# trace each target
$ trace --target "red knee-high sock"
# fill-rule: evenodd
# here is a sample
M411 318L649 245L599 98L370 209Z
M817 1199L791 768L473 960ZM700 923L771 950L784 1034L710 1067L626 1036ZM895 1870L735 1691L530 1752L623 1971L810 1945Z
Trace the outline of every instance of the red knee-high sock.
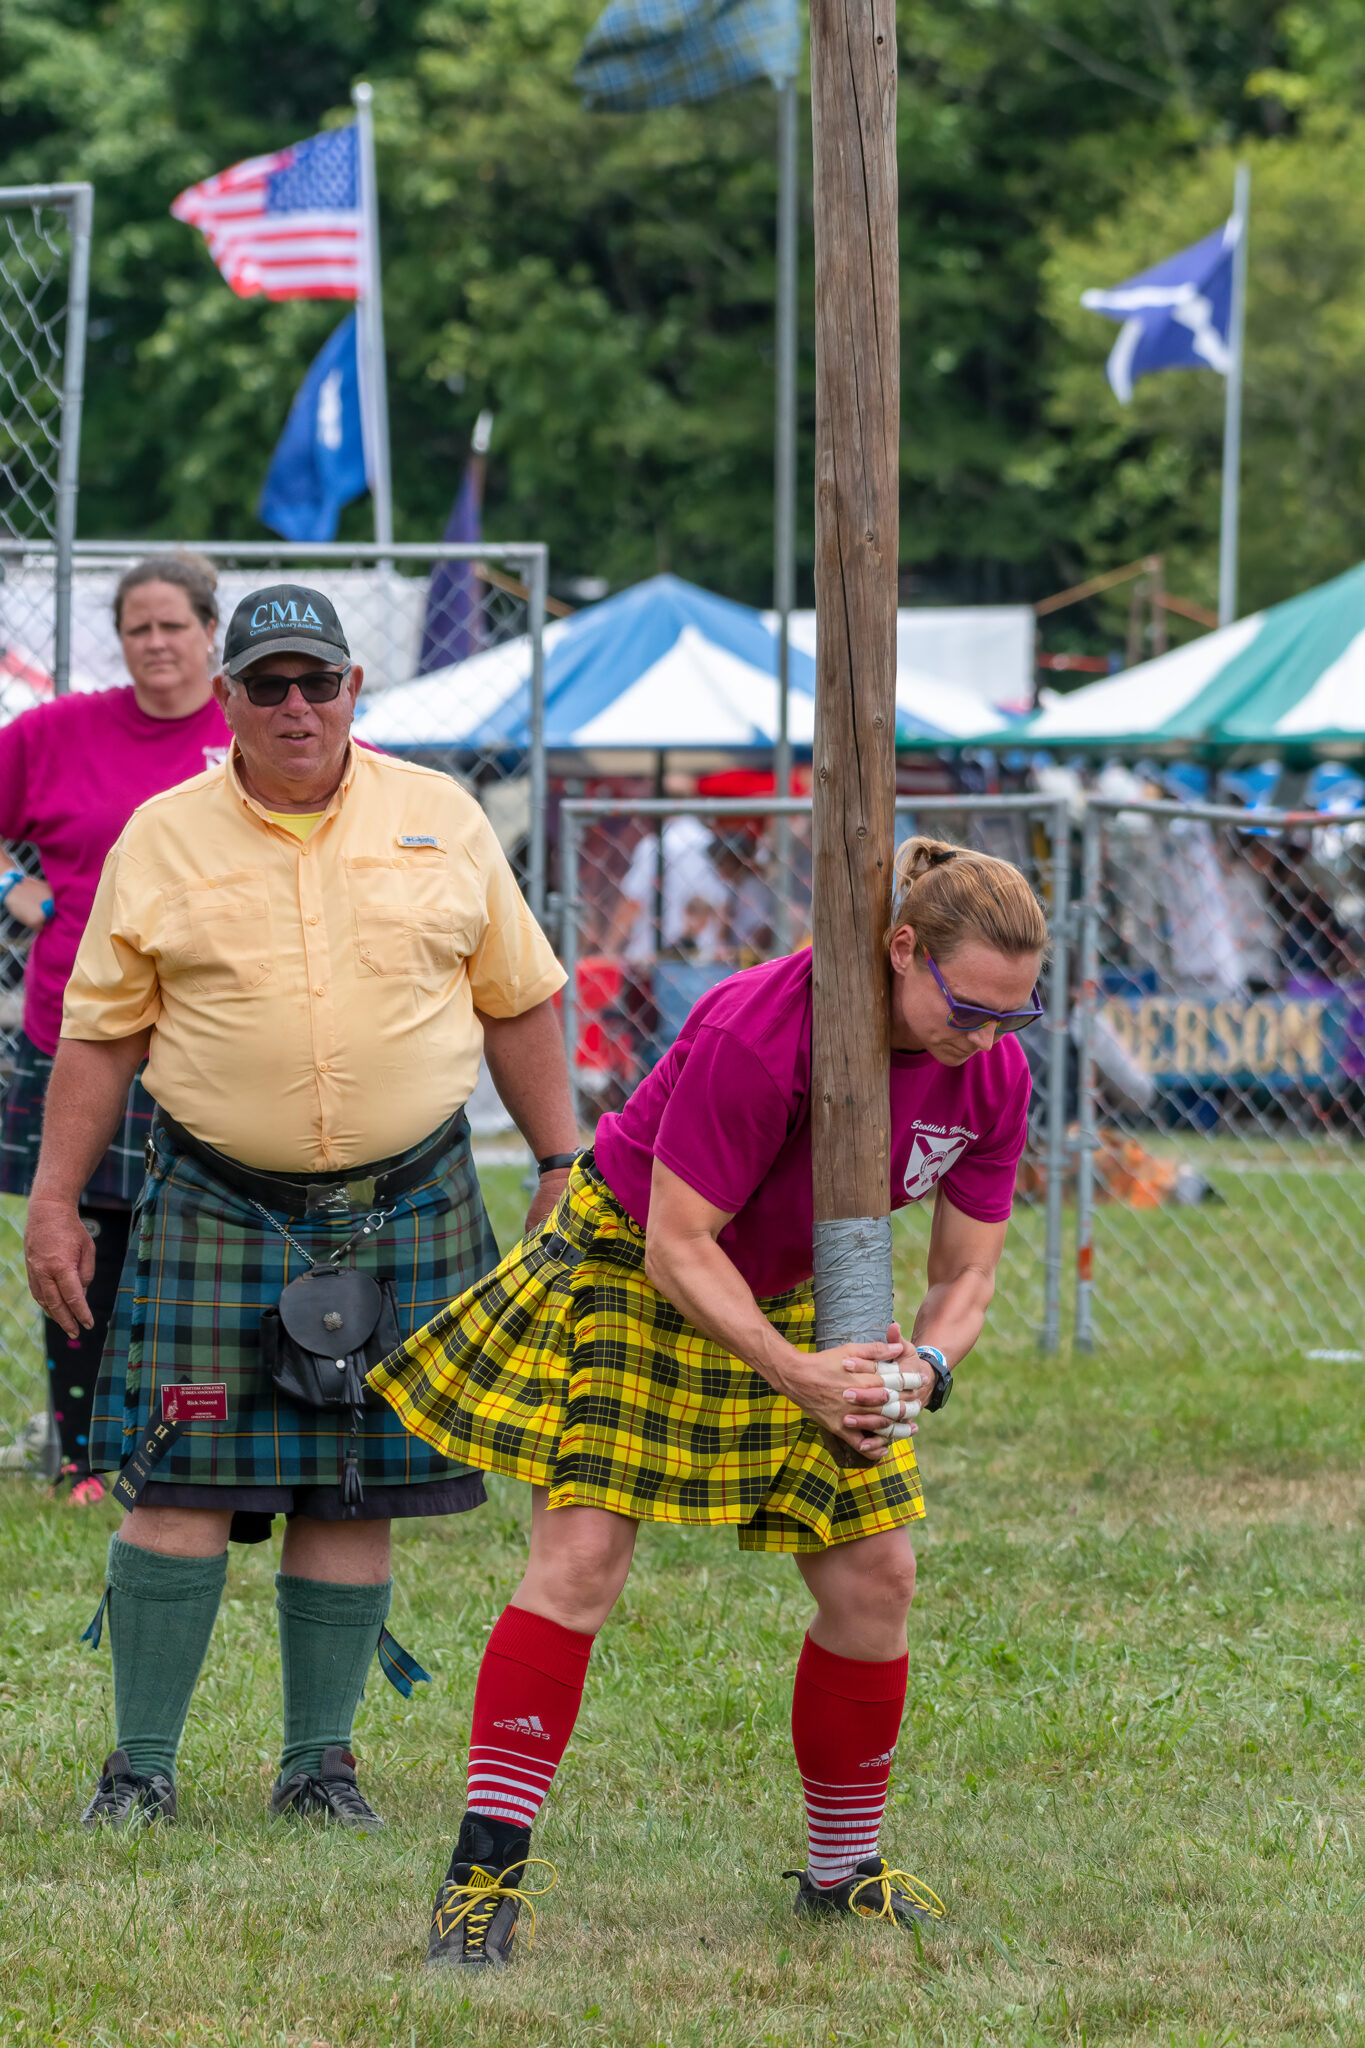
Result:
M579 1709L594 1638L510 1605L496 1622L483 1657L475 1694L467 1788L468 1810L528 1829L532 1826L572 1734Z
M792 1706L793 1745L803 1784L808 1823L808 1866L814 1883L830 1887L849 1877L858 1863L875 1855L907 1686L908 1656L885 1662L854 1661L825 1651L807 1636L798 1662Z

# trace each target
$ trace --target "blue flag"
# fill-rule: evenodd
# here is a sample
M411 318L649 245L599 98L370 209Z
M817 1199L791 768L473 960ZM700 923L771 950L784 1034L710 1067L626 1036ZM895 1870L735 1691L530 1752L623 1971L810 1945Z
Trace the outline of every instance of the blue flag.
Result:
M1201 241L1114 288L1083 292L1081 305L1123 325L1107 362L1108 379L1117 398L1124 403L1131 401L1133 385L1140 376L1164 369L1209 367L1226 376L1230 365L1229 337L1232 295L1233 260L1239 229L1235 217Z
M800 40L796 0L611 0L587 37L574 77L590 110L639 112L682 102L702 101L760 79L782 86L795 78L799 66Z
M444 560L434 564L429 584L418 673L428 673L468 658L482 649L483 641L481 609L476 571L473 562ZM484 464L482 453L470 457L443 537L445 541L476 543L481 539L481 505Z
M315 358L292 405L263 486L258 511L261 521L287 540L303 542L331 541L335 536L341 509L368 489L360 403L355 313L349 314Z

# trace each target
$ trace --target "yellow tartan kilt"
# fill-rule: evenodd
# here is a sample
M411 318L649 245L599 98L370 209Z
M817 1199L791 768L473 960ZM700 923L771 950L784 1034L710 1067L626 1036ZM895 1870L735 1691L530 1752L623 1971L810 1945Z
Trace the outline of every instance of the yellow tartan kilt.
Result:
M699 1525L735 1524L742 1550L812 1553L918 1519L925 1512L913 1444L898 1441L878 1465L841 1470L809 1420L747 1365L690 1325L644 1276L644 1232L622 1211L587 1154L574 1168L555 1212L544 1225L371 1372L370 1381L412 1434L452 1459L545 1487L551 1507L594 1506L640 1520ZM810 1287L804 1286L760 1303L769 1320L796 1346L813 1349L814 1313Z

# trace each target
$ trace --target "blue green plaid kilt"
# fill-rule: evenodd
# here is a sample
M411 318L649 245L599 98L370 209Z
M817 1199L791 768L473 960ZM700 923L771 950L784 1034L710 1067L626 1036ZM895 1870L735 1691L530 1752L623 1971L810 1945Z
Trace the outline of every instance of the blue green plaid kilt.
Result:
M30 1192L40 1150L46 1094L53 1061L22 1031L17 1040L11 1076L0 1111L0 1193L27 1196ZM120 1130L97 1166L81 1198L86 1204L130 1208L136 1203L145 1175L145 1149L155 1105L137 1076L130 1087Z
M196 1160L172 1150L163 1132L145 1188L139 1220L124 1267L96 1390L90 1437L92 1470L115 1471L162 1410L161 1391L169 1383L212 1382L226 1386L227 1421L193 1420L154 1469L156 1482L230 1487L339 1486L352 1432L344 1412L305 1409L278 1395L261 1360L260 1316L306 1265L244 1198L212 1177ZM400 1197L393 1217L352 1255L357 1268L395 1285L399 1328L410 1335L497 1264L498 1254L472 1161L467 1123L460 1117L456 1144L433 1168L431 1177ZM407 1434L390 1408L384 1404L365 1411L355 1441L362 1483L368 1487L420 1484L460 1476L472 1468L444 1457ZM280 1209L278 1219L313 1257L326 1255L358 1228L364 1213L339 1220L298 1217Z

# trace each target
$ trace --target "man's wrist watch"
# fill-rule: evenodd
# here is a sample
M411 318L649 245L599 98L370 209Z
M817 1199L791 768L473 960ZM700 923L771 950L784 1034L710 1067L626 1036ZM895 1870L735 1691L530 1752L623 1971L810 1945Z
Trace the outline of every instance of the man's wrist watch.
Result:
M953 1385L952 1371L948 1366L944 1355L937 1347L919 1344L916 1348L917 1355L929 1365L934 1375L935 1384L932 1393L921 1405L927 1412L935 1412L943 1407L951 1394Z
M546 1156L536 1161L538 1173L542 1178L548 1173L572 1168L579 1156L577 1152L565 1152Z

